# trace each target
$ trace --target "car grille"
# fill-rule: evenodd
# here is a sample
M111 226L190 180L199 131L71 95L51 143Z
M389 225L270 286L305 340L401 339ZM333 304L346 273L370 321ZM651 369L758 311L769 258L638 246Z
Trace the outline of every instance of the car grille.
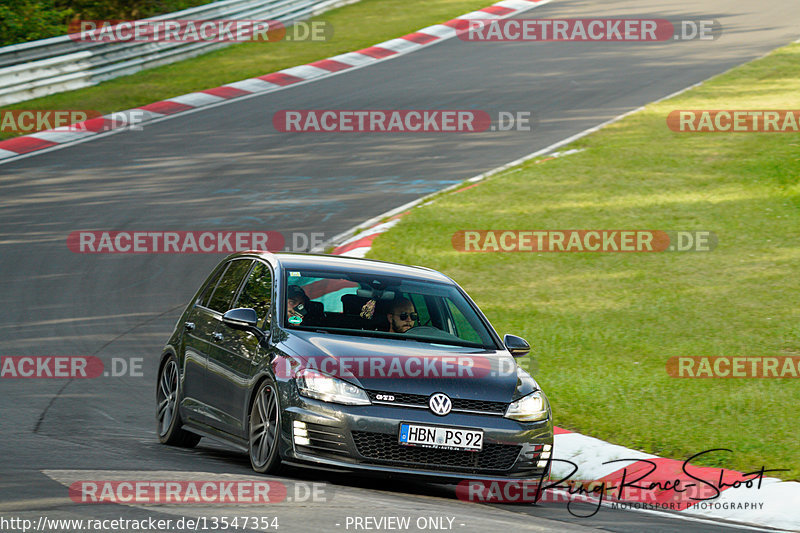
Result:
M403 406L413 406L427 409L430 396L414 394L375 391L367 391L371 401L374 403L385 405L394 405L403 404ZM500 415L504 415L508 404L502 402L498 402L479 400L475 400L456 398L451 398L452 402L452 412L477 412L485 414ZM377 400L377 395L389 395L394 397L394 401Z
M522 446L485 443L482 451L477 452L426 448L400 445L396 435L361 431L353 431L352 435L359 454L374 462L396 465L400 464L418 467L429 467L449 471L469 472L506 471L512 469Z

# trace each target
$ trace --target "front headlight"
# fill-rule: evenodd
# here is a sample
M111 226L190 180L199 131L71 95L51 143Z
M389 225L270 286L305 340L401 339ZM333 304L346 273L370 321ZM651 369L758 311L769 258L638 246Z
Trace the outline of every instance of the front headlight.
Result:
M549 414L549 405L545 394L541 391L535 391L510 404L504 416L507 418L525 422L529 422L543 420L547 418Z
M338 403L348 405L368 405L371 403L368 396L364 390L356 386L334 377L323 374L317 371L305 369L297 373L296 377L296 381L300 394L304 396L330 402Z

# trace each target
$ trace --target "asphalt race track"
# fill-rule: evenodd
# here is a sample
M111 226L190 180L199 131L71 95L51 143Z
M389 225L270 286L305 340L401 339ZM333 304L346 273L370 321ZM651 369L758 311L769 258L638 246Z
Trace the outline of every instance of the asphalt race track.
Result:
M206 440L190 451L159 446L154 429L154 388L157 357L183 306L219 256L208 254L189 255L77 254L66 248L66 235L75 230L268 230L284 232L324 232L328 238L382 212L520 157L759 56L799 38L800 3L795 0L708 0L701 3L685 0L556 0L522 17L575 18L627 16L718 20L724 28L720 40L647 43L469 43L454 39L382 63L315 82L146 125L142 132L126 132L0 165L0 334L2 355L90 355L100 357L110 369L114 358L142 358L142 374L69 381L57 379L1 379L0 516L32 518L130 518L229 515L279 516L282 531L346 531L347 516L453 517L453 530L466 531L514 530L519 531L723 531L733 527L648 513L605 509L589 519L572 516L562 505L480 505L458 501L449 487L382 480L363 480L331 474L297 471L286 484L325 482L326 502L288 502L254 510L252 506L147 506L75 504L68 498L67 485L77 479L213 479L225 473L238 479L253 475L246 456ZM287 134L274 131L271 116L278 110L301 108L368 109L475 109L534 112L534 131L460 134Z

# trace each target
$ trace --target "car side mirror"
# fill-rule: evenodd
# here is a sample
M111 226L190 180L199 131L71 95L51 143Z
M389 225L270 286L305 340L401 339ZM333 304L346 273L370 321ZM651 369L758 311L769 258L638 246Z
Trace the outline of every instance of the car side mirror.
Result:
M258 321L258 317L256 311L251 308L236 308L227 311L222 318L223 323L230 327L240 329L248 329L255 328Z
M506 347L511 354L515 358L524 356L530 352L531 348L527 341L520 337L514 335L506 334L503 339Z

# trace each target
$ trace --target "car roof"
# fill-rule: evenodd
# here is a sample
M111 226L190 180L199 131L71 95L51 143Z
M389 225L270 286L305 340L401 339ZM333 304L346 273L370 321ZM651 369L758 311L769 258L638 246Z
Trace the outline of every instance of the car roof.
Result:
M319 269L332 272L356 272L371 275L392 275L414 280L442 282L450 284L454 283L450 278L439 272L425 267L411 266L376 260L323 254L295 253L246 252L247 255L255 255L270 258L282 269L312 270Z

